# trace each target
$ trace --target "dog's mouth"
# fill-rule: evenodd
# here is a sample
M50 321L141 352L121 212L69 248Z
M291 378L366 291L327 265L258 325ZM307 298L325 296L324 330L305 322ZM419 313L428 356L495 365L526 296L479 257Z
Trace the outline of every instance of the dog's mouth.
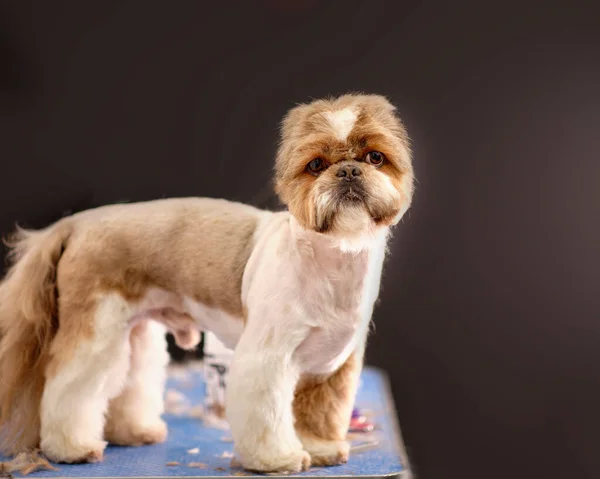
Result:
M333 226L336 216L351 212L354 213L362 209L366 214L372 215L368 204L370 200L370 196L364 186L358 180L337 185L333 190L331 190L327 208L320 210L317 222L316 230L321 233L329 231ZM344 221L348 222L349 218L346 216Z
M349 183L339 187L337 191L337 197L340 202L348 202L352 203L357 202L363 202L365 199L365 193L364 189L360 184L356 183Z

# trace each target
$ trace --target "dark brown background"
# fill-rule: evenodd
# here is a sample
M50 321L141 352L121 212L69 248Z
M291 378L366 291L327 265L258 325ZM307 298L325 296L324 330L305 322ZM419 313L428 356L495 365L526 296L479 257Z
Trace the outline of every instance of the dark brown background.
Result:
M600 21L597 9L575 4L485 2L321 1L217 2L199 1L10 1L0 2L0 232L7 233L16 220L27 226L42 226L66 213L111 202L188 195L220 196L275 208L268 184L279 119L294 102L355 89L386 94L398 105L413 139L418 186L413 209L396 232L376 319L377 328L368 350L368 361L390 371L404 435L420 478L599 478L600 254Z

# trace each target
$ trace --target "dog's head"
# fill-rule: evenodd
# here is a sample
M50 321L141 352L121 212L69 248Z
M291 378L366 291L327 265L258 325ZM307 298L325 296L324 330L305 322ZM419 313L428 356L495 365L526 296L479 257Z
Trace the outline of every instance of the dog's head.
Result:
M303 227L343 239L361 236L397 223L410 205L413 189L413 172L407 134L392 105L383 97L375 95L346 95L333 99L316 101L293 108L283 120L281 141L276 161L275 172L276 191L291 213Z

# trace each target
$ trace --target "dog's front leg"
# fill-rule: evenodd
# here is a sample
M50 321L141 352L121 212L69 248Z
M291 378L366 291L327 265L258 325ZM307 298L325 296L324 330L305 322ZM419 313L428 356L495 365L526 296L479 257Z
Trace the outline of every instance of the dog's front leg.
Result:
M350 450L350 446L346 439L350 423L351 416L362 365L362 355L360 350L354 352L339 369L327 377L315 377L307 376L303 377L297 387L293 407L296 421L295 426L298 434L305 448L311 456L311 465L316 466L328 466L341 464L347 462Z
M285 327L268 323L261 318L250 318L235 351L227 384L226 410L232 433L236 455L244 468L254 471L292 473L307 469L310 465L310 456L304 449L295 431L292 407L294 392L299 376L299 370L293 354L296 348L306 336L308 330L302 327Z

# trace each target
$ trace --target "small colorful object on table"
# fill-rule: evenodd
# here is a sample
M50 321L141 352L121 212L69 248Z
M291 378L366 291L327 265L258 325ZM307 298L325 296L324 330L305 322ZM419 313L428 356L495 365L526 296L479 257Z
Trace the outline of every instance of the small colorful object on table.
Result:
M349 430L351 432L371 432L374 430L374 426L362 412L357 408L353 408L352 415Z

